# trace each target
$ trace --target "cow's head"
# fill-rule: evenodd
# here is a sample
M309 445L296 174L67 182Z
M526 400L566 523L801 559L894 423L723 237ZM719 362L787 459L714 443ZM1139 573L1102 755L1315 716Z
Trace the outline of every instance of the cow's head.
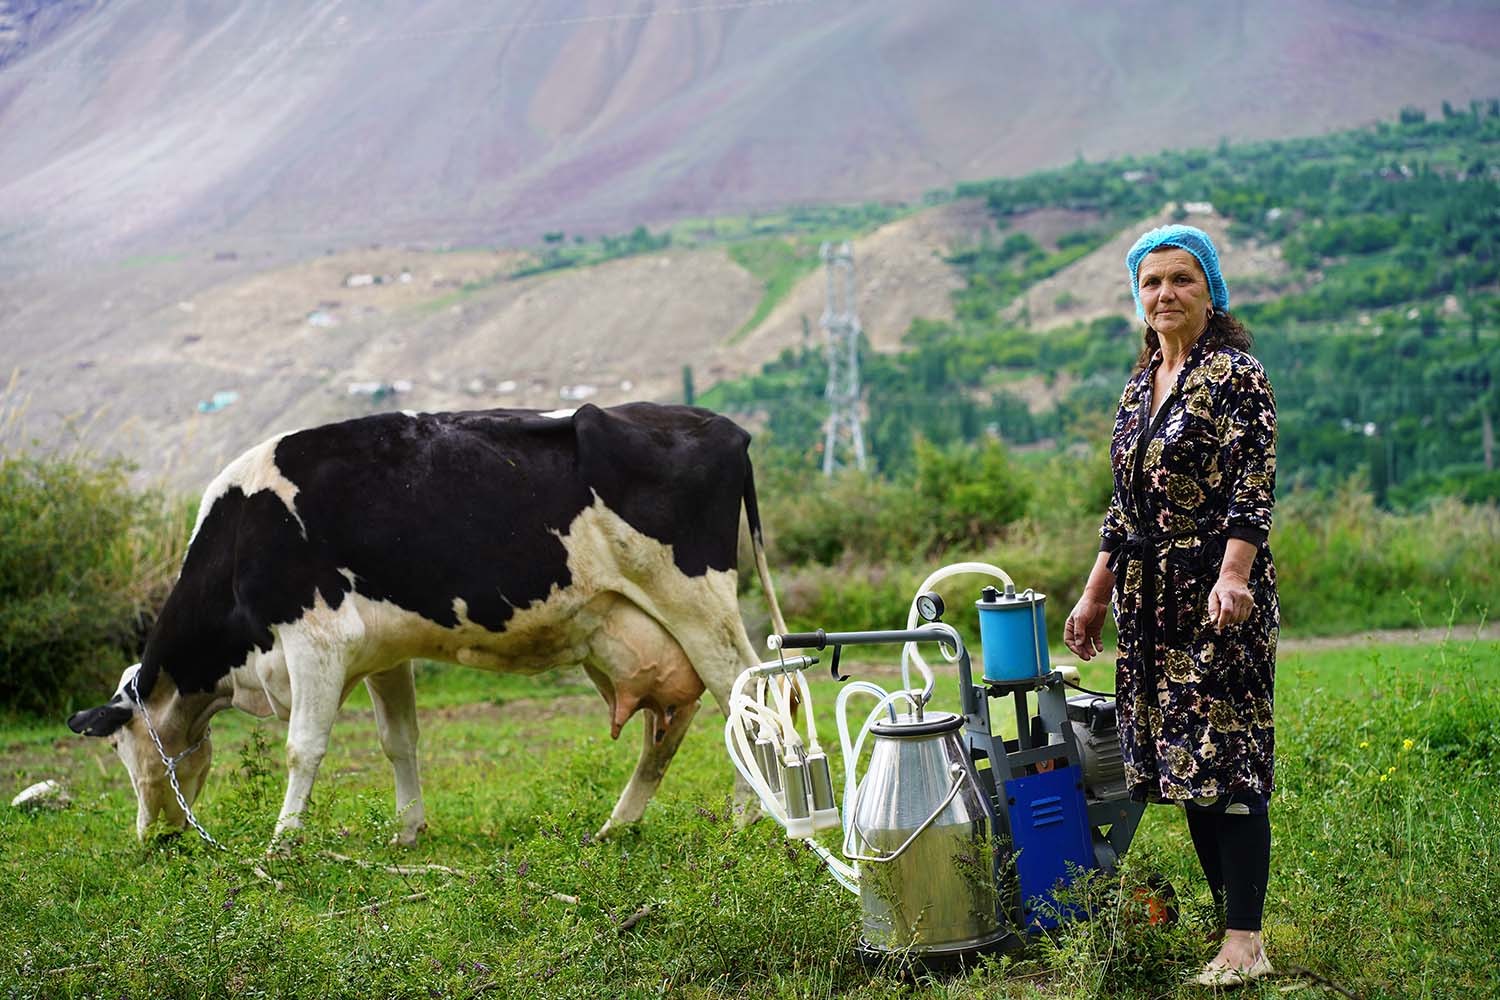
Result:
M163 757L152 738L145 713L149 704L150 719L167 755L176 757L197 743L196 748L179 759L175 771L185 801L191 806L202 788L212 758L207 723L210 713L189 710L195 699L184 699L175 692L136 693L134 681L140 669L140 663L127 668L113 697L103 705L75 713L67 722L75 733L108 739L127 768L137 799L137 836L144 841L148 828L159 817L164 825L175 830L186 826L186 816L177 802ZM173 687L159 676L155 688Z

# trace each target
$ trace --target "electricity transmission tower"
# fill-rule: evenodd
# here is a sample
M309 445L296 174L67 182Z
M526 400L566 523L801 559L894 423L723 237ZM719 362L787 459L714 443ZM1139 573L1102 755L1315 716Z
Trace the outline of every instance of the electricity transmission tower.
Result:
M861 329L854 308L854 268L851 248L847 240L836 248L830 243L823 243L820 251L827 277L827 299L821 322L827 338L828 377L825 392L830 408L825 425L823 471L826 476L842 463L838 455L841 451L851 453L854 466L864 471L866 461L859 409L860 389L858 346Z

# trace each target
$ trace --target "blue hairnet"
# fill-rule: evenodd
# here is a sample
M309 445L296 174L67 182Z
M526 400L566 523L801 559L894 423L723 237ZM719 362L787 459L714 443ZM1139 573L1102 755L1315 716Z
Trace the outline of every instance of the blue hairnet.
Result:
M1139 292L1138 281L1139 264L1146 254L1163 246L1177 247L1190 253L1197 259L1206 277L1211 294L1212 305L1221 312L1228 309L1229 293L1221 272L1217 250L1208 234L1194 227L1178 224L1157 227L1145 233L1135 243L1127 254L1126 263L1130 274L1131 288L1138 317L1144 320L1145 316Z

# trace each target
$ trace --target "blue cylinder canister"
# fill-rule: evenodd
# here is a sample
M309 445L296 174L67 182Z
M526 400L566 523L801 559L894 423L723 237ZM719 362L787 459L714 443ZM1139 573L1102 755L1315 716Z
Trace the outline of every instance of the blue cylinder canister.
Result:
M987 682L1007 682L1031 680L1046 675L1051 669L1045 629L1045 596L1030 589L1018 594L1008 585L1003 595L995 587L985 587L976 605L979 612L980 632L983 654L983 679Z

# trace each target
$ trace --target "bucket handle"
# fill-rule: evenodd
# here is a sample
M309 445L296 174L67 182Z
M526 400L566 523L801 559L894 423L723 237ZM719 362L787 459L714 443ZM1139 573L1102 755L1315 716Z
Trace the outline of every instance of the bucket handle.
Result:
M959 765L954 764L951 769L952 783L948 793L937 807L895 851L885 856L872 856L844 851L846 858L860 862L885 863L897 860L951 803L967 778L967 771ZM849 817L851 827L861 840L868 844L868 839L863 830L859 828L857 818L858 802Z

